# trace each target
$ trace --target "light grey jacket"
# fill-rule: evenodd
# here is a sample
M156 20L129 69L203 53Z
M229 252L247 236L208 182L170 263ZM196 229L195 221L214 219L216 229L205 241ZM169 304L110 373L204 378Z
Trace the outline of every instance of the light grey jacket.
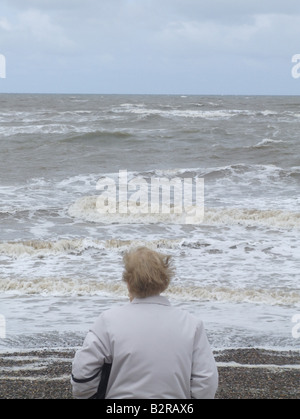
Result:
M82 348L76 354L73 362L72 377L73 394L75 398L89 398L95 394L99 385L102 367L104 363L112 363L112 367L106 395L106 399L187 399L194 398L199 399L214 398L218 385L218 374L215 361L202 322L187 312L172 307L167 299L161 296L156 296L143 299L134 299L132 303L109 310L101 314L88 334ZM85 380L84 384L73 380L80 381Z

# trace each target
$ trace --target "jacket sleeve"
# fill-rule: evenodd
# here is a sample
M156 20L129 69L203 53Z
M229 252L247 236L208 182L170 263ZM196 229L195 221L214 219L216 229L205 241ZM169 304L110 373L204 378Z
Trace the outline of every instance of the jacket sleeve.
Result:
M73 397L79 399L87 399L95 395L98 389L101 377L101 371L105 362L111 362L108 338L105 325L104 317L102 314L96 322L93 328L89 332L86 337L82 348L77 351L72 366L72 375L71 382L73 390Z
M202 321L198 326L196 331L194 345L193 358L191 382L191 398L198 399L214 399L218 386L218 373L216 364Z

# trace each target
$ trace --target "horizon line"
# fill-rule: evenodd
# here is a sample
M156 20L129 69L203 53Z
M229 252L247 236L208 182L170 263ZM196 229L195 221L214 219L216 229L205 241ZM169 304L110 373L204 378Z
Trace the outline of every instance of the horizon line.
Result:
M94 93L58 92L0 92L0 95L66 95L98 96L179 96L183 97L196 96L212 96L235 97L296 97L300 96L300 94L269 94L261 93L241 94L227 93L229 94L217 93Z

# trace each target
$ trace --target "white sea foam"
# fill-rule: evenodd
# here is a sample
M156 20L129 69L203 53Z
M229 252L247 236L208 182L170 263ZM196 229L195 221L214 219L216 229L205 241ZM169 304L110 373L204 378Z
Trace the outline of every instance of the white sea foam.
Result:
M239 224L255 226L267 226L283 228L300 228L300 213L276 210L239 209L228 208L224 209L207 209L205 217L204 224L223 224L228 225Z
M111 281L102 281L65 278L42 277L42 278L29 279L21 278L8 280L0 278L0 292L13 295L33 295L56 296L103 296L108 295L112 296L127 297L128 293L127 287L121 280L113 282ZM262 304L270 306L300 306L300 291L286 291L275 289L249 289L222 287L202 286L181 286L174 284L165 292L166 296L175 300L200 302L209 301L239 303Z
M289 370L300 370L300 366L295 364L296 365L287 365L265 364L242 364L234 362L217 362L217 366L220 368L233 368L258 369L269 370L274 373L274 372L279 373Z
M279 210L260 210L253 208L246 209L236 208L206 208L203 223L205 225L230 225L239 224L257 226L269 226L281 228L300 228L300 213L296 212L283 211ZM111 214L104 214L103 211L99 212L97 206L98 196L89 196L78 199L69 209L69 216L79 218L90 222L108 224L114 223L123 224L140 224L157 223L176 224L185 223L182 219L182 214L151 214L150 212L146 214L131 214L128 210L128 214L125 214L127 207L127 202L119 203L122 207L121 213Z
M190 110L172 109L153 109L145 107L141 104L135 105L129 103L127 104L123 104L119 107L113 109L113 112L118 113L123 113L125 112L142 116L158 116L168 118L180 117L183 118L198 118L210 120L215 120L226 119L231 118L237 115L240 115L244 111L236 110L232 110L228 111L224 110L196 110L188 109Z
M262 304L273 306L274 305L300 305L300 292L297 291L291 292L273 289L245 289L222 287L214 287L210 286L206 287L201 287L193 286L189 287L171 286L169 291L167 293L170 297L197 301L215 301L224 302Z
M109 282L107 283L99 281L86 281L78 279L65 278L41 277L43 278L27 279L21 278L8 280L0 278L0 291L7 294L20 295L32 295L55 296L82 296L105 295L109 294L112 295L125 296L129 293L126 290L126 286L120 281L115 283Z
M268 138L265 138L254 146L252 147L255 148L259 148L268 147L273 145L282 144L286 144L286 142L282 140L276 140Z
M154 249L162 248L169 249L179 248L184 240L176 239L162 239L149 241L145 240L128 240L114 239L106 240L84 239L63 239L55 241L45 241L37 240L13 242L0 242L0 254L13 258L30 257L40 258L55 255L80 255L85 251L89 249L107 250L137 248L135 247L145 246Z

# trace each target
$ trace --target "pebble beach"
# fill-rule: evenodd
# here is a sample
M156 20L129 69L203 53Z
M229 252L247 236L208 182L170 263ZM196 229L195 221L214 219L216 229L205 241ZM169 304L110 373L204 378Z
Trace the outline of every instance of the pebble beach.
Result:
M279 352L255 349L234 349L236 350L215 351L215 357L218 365L219 375L219 388L215 399L300 399L300 352ZM14 353L4 353L0 355L0 399L72 399L72 395L70 381L71 365L74 354L74 350L41 350L37 351Z

